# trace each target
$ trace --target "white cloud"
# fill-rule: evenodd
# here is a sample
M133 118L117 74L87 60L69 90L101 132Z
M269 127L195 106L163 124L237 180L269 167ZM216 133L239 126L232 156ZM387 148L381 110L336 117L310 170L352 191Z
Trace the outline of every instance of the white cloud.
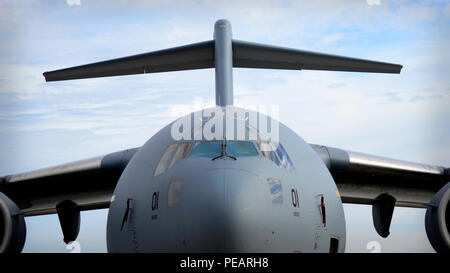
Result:
M367 4L371 6L377 6L381 5L381 0L366 0Z
M331 34L323 36L321 40L318 42L323 46L329 46L337 42L342 39L342 38L344 34L342 33L333 33L335 34Z

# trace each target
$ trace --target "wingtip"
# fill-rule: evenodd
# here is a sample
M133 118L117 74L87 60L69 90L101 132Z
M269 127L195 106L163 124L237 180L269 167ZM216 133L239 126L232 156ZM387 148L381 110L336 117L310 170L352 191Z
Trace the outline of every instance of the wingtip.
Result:
M47 82L57 81L57 79L55 79L55 78L51 76L51 71L46 71L48 72L44 72L43 75L45 79L46 83Z
M47 76L48 76L48 72L44 72L43 75L45 79L46 82L50 81L49 80Z

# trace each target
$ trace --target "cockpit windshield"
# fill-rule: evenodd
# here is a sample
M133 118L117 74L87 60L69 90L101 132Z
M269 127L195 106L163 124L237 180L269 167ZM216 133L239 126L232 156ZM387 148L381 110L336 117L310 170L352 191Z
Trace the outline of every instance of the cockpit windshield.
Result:
M194 147L190 156L191 157L200 157L215 158L219 156L224 155L235 158L253 156L258 156L258 152L255 147L253 143L248 141L204 141L200 142L196 142Z
M227 154L230 156L237 157L235 158L253 156L258 156L258 152L255 147L253 143L248 141L227 141Z
M221 155L221 142L219 141L204 141L195 143L194 147L191 153L190 157L200 157L213 158Z
M213 160L224 158L230 158L236 160L243 157L253 157L262 156L270 160L278 166L294 173L294 166L286 151L283 146L279 143L263 141L223 141L197 141L173 143L168 146L162 156L155 170L154 175L155 176L162 174L187 157L192 158L209 158Z

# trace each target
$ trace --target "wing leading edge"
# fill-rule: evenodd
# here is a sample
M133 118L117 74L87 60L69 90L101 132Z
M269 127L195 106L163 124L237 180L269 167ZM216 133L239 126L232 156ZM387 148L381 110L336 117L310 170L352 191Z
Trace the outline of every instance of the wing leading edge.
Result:
M78 210L84 210L108 208L115 187L123 171L128 163L139 148L133 148L89 159L74 162L34 171L18 174L0 177L0 190L16 203L25 216L29 216L56 213L56 205L63 201L69 200L77 204Z
M319 145L311 144L311 146L321 158L329 170L336 183L342 199L343 203L366 204L373 204L377 197L383 194L388 194L395 198L395 205L406 207L426 207L435 194L450 180L450 169L445 167L428 165L397 160L371 155L348 151L336 148Z

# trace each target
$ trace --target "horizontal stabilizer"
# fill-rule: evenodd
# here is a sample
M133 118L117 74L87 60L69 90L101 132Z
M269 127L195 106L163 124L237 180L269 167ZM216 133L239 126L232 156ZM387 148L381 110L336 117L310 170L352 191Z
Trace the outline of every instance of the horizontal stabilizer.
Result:
M400 73L402 65L359 59L339 56L312 52L294 49L272 46L241 41L233 40L233 67L254 68L283 69L294 70L321 70L338 71L361 72L394 73Z
M58 70L43 73L46 81L53 81L90 78L162 72L209 68L214 68L214 54L215 44L213 40L178 47L120 58ZM299 70L318 70L385 73L400 73L402 65L331 55L287 48L259 44L236 40L232 40L233 67Z
M138 74L175 71L208 68L214 68L214 41L203 42L167 49L115 59L84 65L43 73L46 81L54 81L89 78Z

